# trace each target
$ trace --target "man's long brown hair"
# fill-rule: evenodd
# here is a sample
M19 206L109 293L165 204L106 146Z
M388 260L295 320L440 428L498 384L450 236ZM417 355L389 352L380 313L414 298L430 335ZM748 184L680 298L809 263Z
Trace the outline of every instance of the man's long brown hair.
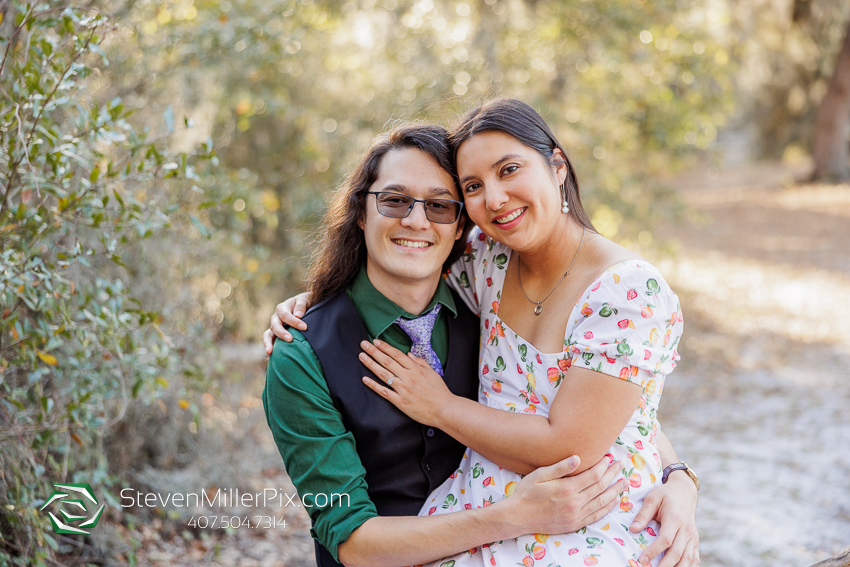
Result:
M411 148L418 149L431 157L440 168L449 173L457 186L457 176L453 168L447 130L441 126L424 124L409 124L396 127L377 137L356 167L334 194L322 222L323 228L315 249L307 278L307 287L310 294L310 303L314 305L345 288L352 283L360 269L366 263L367 253L363 231L360 227L361 220L365 220L366 195L371 186L377 179L382 158L390 151ZM462 254L471 225L464 208L459 221L464 228L462 235L455 243L450 254L443 267L444 271Z

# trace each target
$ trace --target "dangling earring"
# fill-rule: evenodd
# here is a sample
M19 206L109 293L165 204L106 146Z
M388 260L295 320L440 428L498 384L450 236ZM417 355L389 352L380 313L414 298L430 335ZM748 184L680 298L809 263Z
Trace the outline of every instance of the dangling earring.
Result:
M567 200L566 194L565 183L562 183L560 187L561 192L563 200L562 207L562 214L569 214L570 210Z

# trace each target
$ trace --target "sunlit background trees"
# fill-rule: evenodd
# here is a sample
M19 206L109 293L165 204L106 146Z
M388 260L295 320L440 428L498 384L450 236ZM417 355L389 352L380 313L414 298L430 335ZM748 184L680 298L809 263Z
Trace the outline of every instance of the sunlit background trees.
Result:
M458 113L493 95L515 95L539 109L571 153L593 221L603 234L635 247L653 247L653 222L682 211L666 180L681 170L715 171L741 159L774 158L802 164L811 153L828 155L811 171L823 177L846 178L848 105L830 84L849 81L832 70L846 68L848 4L826 0L566 0L374 0L370 1L286 0L96 0L83 7L48 1L1 0L0 5L0 403L0 562L45 564L53 541L32 505L56 479L85 481L107 487L121 481L106 449L130 406L171 398L200 425L197 397L217 371L214 341L256 341L273 304L300 289L311 243L327 197L374 135L396 120L433 120L449 125Z

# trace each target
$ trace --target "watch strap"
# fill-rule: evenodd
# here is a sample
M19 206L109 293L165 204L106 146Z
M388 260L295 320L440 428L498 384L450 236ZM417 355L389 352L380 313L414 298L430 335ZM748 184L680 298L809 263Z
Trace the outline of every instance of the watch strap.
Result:
M666 484L669 474L676 471L681 470L685 470L689 467L682 463L674 463L664 468L662 476L662 484Z
M664 468L662 475L662 484L666 483L668 478L671 473L680 470L684 471L691 479L694 483L698 492L700 488L700 485L698 477L686 463L682 462L672 464Z

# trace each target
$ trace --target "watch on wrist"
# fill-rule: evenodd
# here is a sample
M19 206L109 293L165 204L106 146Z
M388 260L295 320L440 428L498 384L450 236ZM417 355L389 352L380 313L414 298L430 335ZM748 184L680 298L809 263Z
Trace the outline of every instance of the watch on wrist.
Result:
M662 484L666 483L670 473L681 470L687 474L695 484L697 491L700 489L700 483L698 477L690 467L684 462L672 464L664 468L662 476Z

